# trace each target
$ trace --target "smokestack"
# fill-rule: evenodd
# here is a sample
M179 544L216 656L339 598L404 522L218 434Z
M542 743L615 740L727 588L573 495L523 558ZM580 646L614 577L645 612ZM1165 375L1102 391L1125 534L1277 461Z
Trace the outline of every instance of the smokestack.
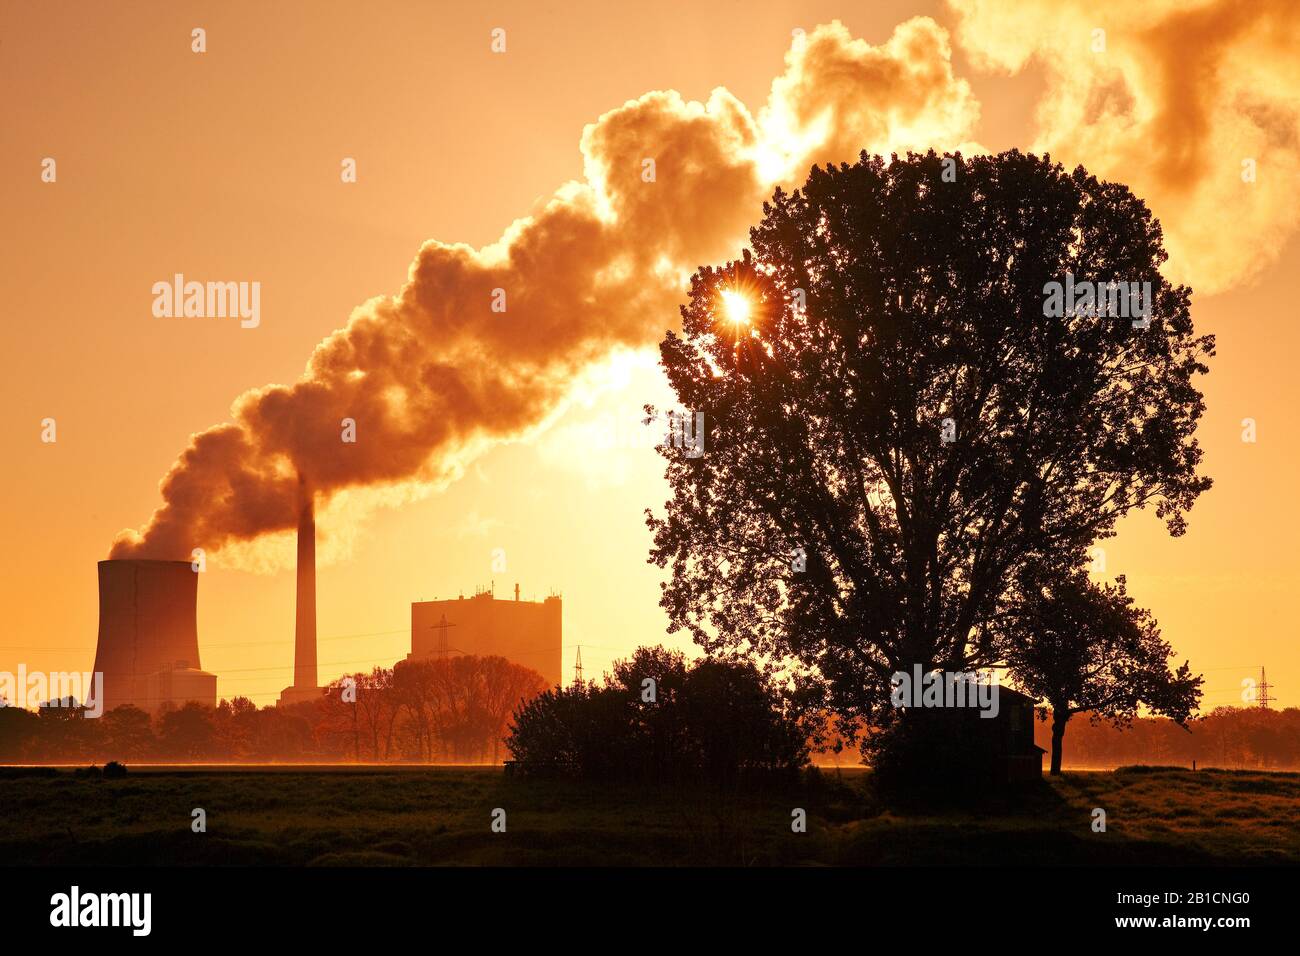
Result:
M294 686L314 689L317 685L316 601L314 507L311 495L300 475L300 488L301 496L297 545L297 564Z
M279 703L294 703L319 697L321 692L318 684L317 655L314 505L312 493L301 473L299 479L299 511L297 547L294 683L282 693Z
M196 622L197 574L187 561L136 560L107 560L98 562L100 616L94 671L102 675L103 711L131 704L149 712L195 700L210 706L216 705L216 677L200 670Z

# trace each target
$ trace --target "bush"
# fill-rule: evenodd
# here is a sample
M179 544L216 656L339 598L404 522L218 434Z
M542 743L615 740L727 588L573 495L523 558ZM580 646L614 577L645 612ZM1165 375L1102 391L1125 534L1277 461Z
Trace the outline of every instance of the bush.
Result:
M642 647L630 661L620 662L605 682L549 690L516 710L507 743L519 773L533 776L556 775L598 779L707 781L724 782L744 777L795 776L808 762L807 737L784 698L750 663L706 659L687 667L680 653Z
M103 767L103 777L106 779L120 779L127 775L127 767L118 761L110 761Z
M1185 772L1190 772L1189 768L1185 766L1163 765L1124 765L1116 768L1114 773L1119 774L1138 774L1161 773L1170 771Z

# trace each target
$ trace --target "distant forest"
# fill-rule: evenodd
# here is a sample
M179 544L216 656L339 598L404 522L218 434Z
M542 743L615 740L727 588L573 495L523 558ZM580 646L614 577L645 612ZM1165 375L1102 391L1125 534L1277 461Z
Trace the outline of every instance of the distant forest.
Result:
M194 702L153 715L132 706L117 707L97 718L86 718L80 706L43 706L35 712L8 707L0 708L0 763L173 762L201 763L344 762L490 763L502 759L502 745L513 710L545 689L545 681L534 671L498 657L461 656L439 661L399 662L395 667L348 675L332 683L319 701L259 708L246 697L221 701L215 709Z
M1118 766L1139 764L1191 766L1233 769L1300 770L1300 707L1275 710L1257 707L1218 707L1206 715L1189 720L1186 731L1167 718L1137 718L1129 728L1121 731L1105 722L1091 723L1083 713L1070 722L1065 753L1065 769L1111 769ZM1036 721L1035 740L1039 747L1050 748L1050 722Z
M1168 718L1137 717L1127 729L1120 730L1107 721L1092 722L1088 713L1078 714L1069 724L1064 764L1066 770L1107 770L1122 766L1159 765L1210 768L1282 771L1300 771L1300 707L1275 710L1256 707L1218 707L1208 714L1189 720L1186 731ZM828 752L813 755L818 765L846 767L859 764L858 754L847 750L838 755ZM1040 707L1035 725L1035 744L1050 751L1051 737L1050 712Z
M495 763L509 755L502 744L518 701L541 691L541 679L531 672L490 659L461 658L456 666L426 665L403 673L402 666L352 676L358 693L356 706L341 700L346 678L335 683L318 704L257 708L247 697L222 702L214 709L193 703L152 717L133 707L118 708L97 719L85 719L80 708L50 707L35 713L10 707L0 708L0 763L207 762L328 762ZM1187 731L1165 718L1138 718L1123 732L1104 722L1092 724L1084 713L1071 722L1065 769L1104 769L1137 764L1271 770L1300 770L1300 708L1221 707L1189 722ZM854 767L862 761L855 749L812 754L813 762L823 766ZM1038 746L1050 746L1050 723L1037 721L1035 731Z

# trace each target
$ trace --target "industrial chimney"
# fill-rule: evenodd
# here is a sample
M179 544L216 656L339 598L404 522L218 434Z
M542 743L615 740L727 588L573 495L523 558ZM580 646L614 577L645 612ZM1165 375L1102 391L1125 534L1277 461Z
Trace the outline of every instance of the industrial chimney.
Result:
M216 676L200 670L196 622L197 574L186 561L138 560L107 560L98 562L100 617L94 671L102 675L103 711L129 704L151 713L191 701L216 706Z
M299 516L297 546L295 640L294 683L282 692L279 701L281 705L313 700L320 697L322 692L318 684L316 618L315 554L314 501L304 477L299 474Z

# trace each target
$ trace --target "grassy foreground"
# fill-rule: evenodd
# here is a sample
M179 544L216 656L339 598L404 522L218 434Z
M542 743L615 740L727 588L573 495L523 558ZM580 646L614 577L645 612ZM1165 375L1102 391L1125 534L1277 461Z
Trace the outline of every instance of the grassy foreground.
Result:
M996 864L1206 864L1300 863L1300 774L1132 768L1111 772L1076 772L1045 782L1013 806L1005 801L974 812L896 811L879 804L865 770L824 772L819 780L785 792L678 790L513 779L494 768L254 768L134 770L117 781L60 771L0 769L0 860L6 864L531 865ZM807 833L791 832L791 810L807 810ZM506 833L493 833L490 824L495 807L506 810ZM206 810L207 833L191 832L192 810ZM1106 810L1106 833L1092 832L1093 808Z

